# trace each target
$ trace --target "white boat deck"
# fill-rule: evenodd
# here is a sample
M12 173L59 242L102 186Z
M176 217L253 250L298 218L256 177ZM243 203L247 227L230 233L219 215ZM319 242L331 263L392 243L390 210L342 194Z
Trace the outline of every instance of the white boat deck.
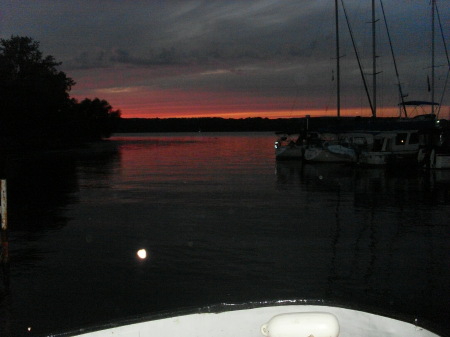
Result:
M340 328L339 337L346 337L354 336L375 337L385 336L424 337L437 337L438 335L413 324L369 313L336 307L309 305L282 305L249 309L235 310L218 313L199 313L160 319L111 328L93 332L81 333L76 336L93 337L115 336L138 337L150 336L165 337L228 337L233 336L262 337L261 327L273 317L283 313L318 312L332 313L338 320ZM312 333L307 335L298 337L310 337ZM280 337L288 335L274 336L273 337Z

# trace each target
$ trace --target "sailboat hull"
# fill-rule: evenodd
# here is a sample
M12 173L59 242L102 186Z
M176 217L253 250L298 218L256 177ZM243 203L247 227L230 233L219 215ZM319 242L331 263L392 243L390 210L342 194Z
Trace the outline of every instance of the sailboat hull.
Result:
M275 149L275 155L277 160L296 160L294 159L301 160L303 157L304 147L301 145L283 145Z
M345 163L349 163L356 162L357 158L354 150L344 146L340 145L332 145L326 146L321 147L312 147L305 149L304 160L308 162L326 162Z

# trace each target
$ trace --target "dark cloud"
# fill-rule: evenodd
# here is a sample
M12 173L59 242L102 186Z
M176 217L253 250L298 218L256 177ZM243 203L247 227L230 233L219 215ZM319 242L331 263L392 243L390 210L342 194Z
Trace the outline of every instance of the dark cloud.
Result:
M30 36L39 41L44 52L63 62L63 69L81 85L76 75L85 76L85 71L95 74L115 74L116 82L110 85L127 87L142 85L154 88L181 88L223 91L247 92L254 95L277 96L300 95L306 99L327 100L333 88L332 75L335 67L334 24L334 2L327 0L174 0L170 1L156 0L121 1L117 0L73 0L69 1L35 0L5 0L0 3L0 11L3 15L0 25L1 38L8 37L12 34ZM430 35L429 3L421 0L384 0L384 5L399 66L401 81L411 96L427 95L421 84L429 73L430 55L429 39ZM344 0L366 74L371 73L370 1ZM360 94L362 84L341 8L341 55L343 95L352 96L348 101ZM391 93L385 104L395 104L398 98L395 87L396 81L383 23L381 19L377 24L378 46L379 80ZM449 35L450 17L444 1L440 1L443 30ZM135 69L152 77L135 80L125 73ZM437 53L440 57L436 64L446 64L446 59L441 46ZM377 17L382 18L379 11Z

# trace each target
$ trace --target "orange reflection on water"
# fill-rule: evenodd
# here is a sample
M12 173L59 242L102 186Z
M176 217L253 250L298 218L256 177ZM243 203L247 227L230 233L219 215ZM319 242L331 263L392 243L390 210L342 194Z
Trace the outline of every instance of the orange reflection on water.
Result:
M227 172L240 173L236 170L245 170L249 161L262 163L274 160L273 143L275 137L271 132L266 133L243 134L239 133L191 133L169 134L149 134L123 135L111 139L118 142L121 155L120 175L122 181L135 185L136 183L149 184L175 182L214 180L220 181L223 168L227 168Z

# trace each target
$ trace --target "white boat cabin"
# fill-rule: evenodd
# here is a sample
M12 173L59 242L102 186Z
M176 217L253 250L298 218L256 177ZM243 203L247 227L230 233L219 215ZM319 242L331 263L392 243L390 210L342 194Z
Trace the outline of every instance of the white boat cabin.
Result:
M388 152L411 151L418 151L421 143L421 138L417 130L401 130L403 131L387 132L381 132L375 135L373 143L372 151L377 152Z

